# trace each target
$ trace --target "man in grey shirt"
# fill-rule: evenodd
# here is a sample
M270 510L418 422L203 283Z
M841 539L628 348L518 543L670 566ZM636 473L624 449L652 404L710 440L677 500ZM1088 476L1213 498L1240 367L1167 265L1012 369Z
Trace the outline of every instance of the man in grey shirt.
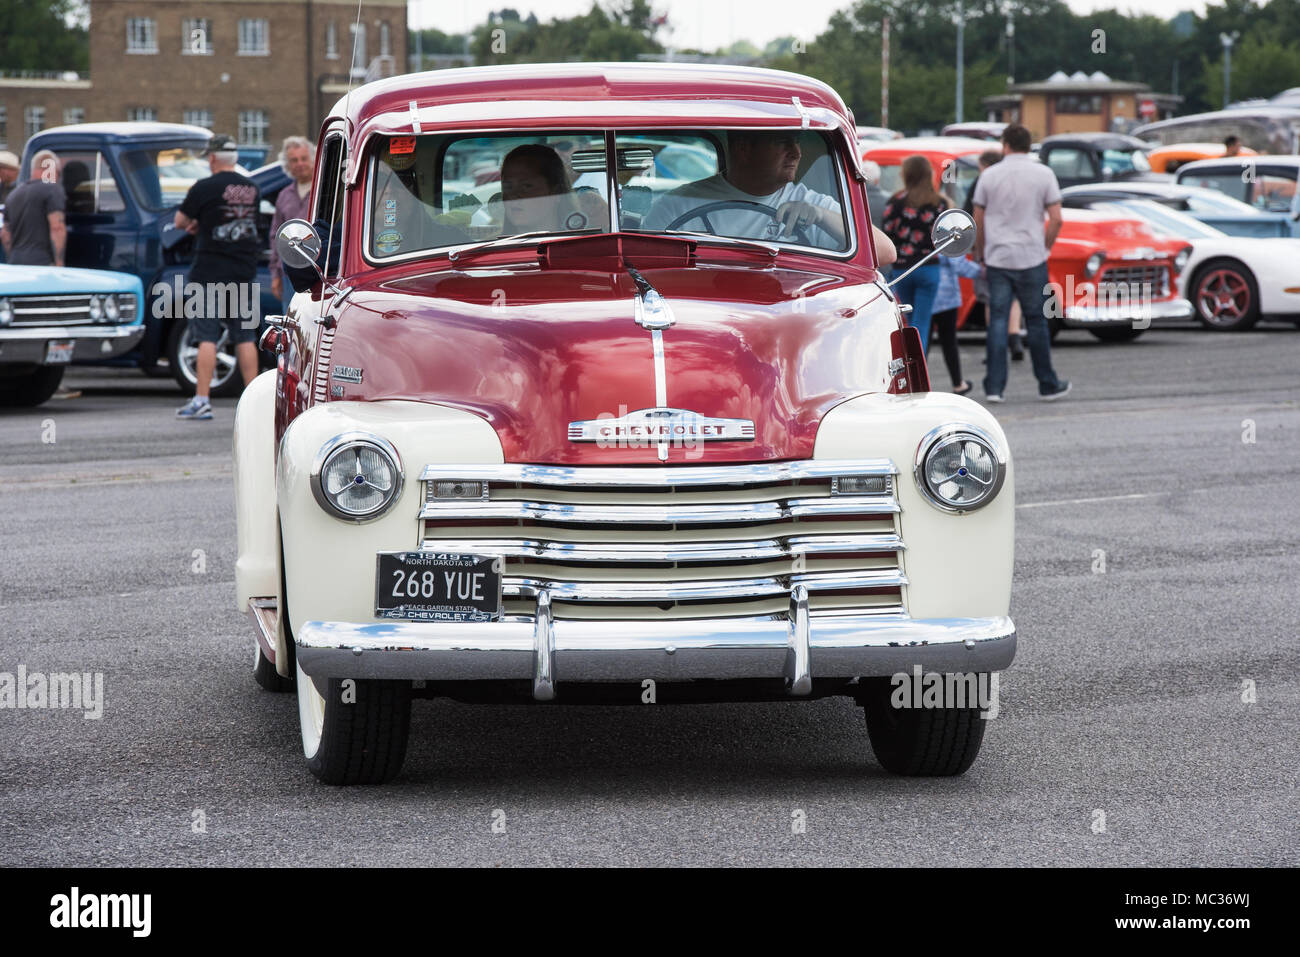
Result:
M1061 226L1061 193L1054 173L1029 154L1032 139L1026 127L1012 123L1002 133L1004 158L981 174L974 193L974 215L977 227L976 259L985 263L989 287L989 314L986 340L987 368L984 384L987 402L1002 402L1007 379L1007 334L1012 295L1020 302L1034 373L1038 381L1040 399L1056 400L1070 391L1070 382L1058 378L1052 366L1049 331L1044 308L1049 293L1047 259Z
M14 265L63 266L66 242L65 199L64 189L60 184L60 161L53 152L42 150L33 157L30 179L18 187L8 196L5 207L4 226L0 231L0 237L9 263Z

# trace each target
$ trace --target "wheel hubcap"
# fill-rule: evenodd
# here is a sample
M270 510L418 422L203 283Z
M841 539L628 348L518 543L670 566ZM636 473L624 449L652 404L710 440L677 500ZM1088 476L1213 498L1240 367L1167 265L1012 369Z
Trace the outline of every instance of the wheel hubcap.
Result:
M237 357L230 352L229 331L223 328L221 336L216 345L217 358L209 389L215 389L225 384L235 372L237 367ZM197 384L197 365L198 343L194 336L192 326L188 322L181 336L178 349L182 375L192 384Z
M1239 320L1245 316L1251 305L1250 289L1245 279L1236 270L1220 269L1209 273L1201 280L1197 295L1199 309L1206 320L1216 324L1227 324Z

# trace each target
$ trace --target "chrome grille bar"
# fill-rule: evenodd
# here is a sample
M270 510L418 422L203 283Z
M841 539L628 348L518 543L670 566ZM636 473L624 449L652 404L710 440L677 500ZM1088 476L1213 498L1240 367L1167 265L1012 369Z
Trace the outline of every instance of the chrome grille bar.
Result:
M530 520L561 523L597 524L719 524L768 522L800 517L853 515L885 515L897 513L900 509L891 497L846 497L842 499L792 499L784 504L767 502L710 505L706 506L601 506L505 501L467 506L466 502L457 500L425 504L418 517L429 520L455 520L471 517L476 520L493 521Z
M637 542L608 543L564 542L535 538L451 538L425 537L421 546L427 550L484 554L518 560L528 559L601 564L703 562L750 562L759 560L834 553L896 552L904 549L902 539L890 532L843 536L793 535L789 537L718 542L686 541L668 544Z

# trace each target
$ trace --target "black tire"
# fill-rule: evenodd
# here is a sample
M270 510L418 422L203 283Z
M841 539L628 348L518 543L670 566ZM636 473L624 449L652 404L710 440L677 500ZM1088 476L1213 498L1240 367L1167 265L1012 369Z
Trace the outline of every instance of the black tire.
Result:
M173 322L168 335L166 351L171 374L183 393L188 396L194 395L196 385L195 372L191 364L187 363L181 353L189 344L189 321L181 317ZM209 395L216 397L236 397L242 392L243 386L242 376L236 359L224 374L219 363Z
M967 771L978 755L982 742L986 721L980 717L980 708L894 708L891 703L893 688L890 678L863 679L863 690L859 701L863 706L872 750L882 767L894 774L909 776L956 776Z
M65 367L61 365L55 366L38 366L33 371L16 376L0 375L0 406L9 407L33 407L43 404L56 392L63 378Z
M1198 319L1203 327L1216 331L1243 331L1252 328L1260 319L1258 285L1251 271L1238 261L1227 259L1215 259L1202 264L1189 284L1189 296ZM1213 303L1217 299L1216 292L1221 290L1232 300L1236 315ZM1235 288L1235 295L1223 286L1225 282Z
M1143 334L1145 330L1122 326L1114 326L1093 329L1089 329L1090 333L1099 340L1106 342L1125 342L1134 340Z
M319 741L314 753L307 756L308 769L323 783L334 785L378 784L387 782L398 774L404 761L410 725L411 686L409 681L356 680L345 690L344 679L330 678L319 684L298 670L299 698L308 693L304 686L311 684L324 699L323 721ZM354 700L344 704L345 692Z

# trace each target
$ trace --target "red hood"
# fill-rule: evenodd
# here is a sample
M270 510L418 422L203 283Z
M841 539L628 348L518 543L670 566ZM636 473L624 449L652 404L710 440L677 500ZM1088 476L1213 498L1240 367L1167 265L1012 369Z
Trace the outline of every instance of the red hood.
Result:
M482 415L497 431L508 463L658 464L655 448L605 448L568 440L569 422L621 415L656 405L652 335L634 321L634 284L628 274L527 266L438 271L415 277L361 285L343 305L331 362L364 370L362 385L343 384L345 400L413 399L460 407ZM752 441L720 441L670 451L669 462L753 461L810 458L820 417L849 396L886 389L890 334L897 326L892 307L865 273L851 283L838 276L802 270L701 265L640 271L670 305L676 323L664 332L667 405L706 416L752 420L757 437Z

